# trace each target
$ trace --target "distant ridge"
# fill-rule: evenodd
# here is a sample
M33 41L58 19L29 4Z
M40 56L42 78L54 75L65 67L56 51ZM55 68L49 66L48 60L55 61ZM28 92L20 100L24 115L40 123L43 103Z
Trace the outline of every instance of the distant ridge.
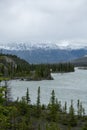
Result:
M87 55L84 55L86 56L73 60L72 63L76 66L87 66Z
M7 44L0 44L0 52L4 54L11 54L16 55L21 58L32 64L33 62L33 64L46 63L54 63L65 62L69 62L73 60L84 56L87 55L87 48L86 46L82 46L82 48L79 44L79 46L75 45L64 44L60 45L56 43L55 44L51 43L36 43L38 44L34 43L17 43L11 44L13 43L9 43Z

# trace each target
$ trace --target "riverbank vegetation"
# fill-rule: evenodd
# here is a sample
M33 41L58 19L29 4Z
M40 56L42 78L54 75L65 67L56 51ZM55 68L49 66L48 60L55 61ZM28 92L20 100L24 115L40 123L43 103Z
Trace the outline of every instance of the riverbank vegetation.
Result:
M7 78L12 79L19 78L23 80L25 79L28 80L45 80L43 79L51 80L53 79L51 75L51 73L61 73L70 72L74 72L74 67L73 65L69 63L49 64L30 64L24 60L14 55L13 55L0 54L0 76L1 80L3 78Z
M40 99L41 95L41 91L39 86L37 92L37 97L35 105L34 103L33 105L30 96L29 89L27 88L24 98L23 96L20 101L17 97L17 100L12 102L11 93L6 81L5 86L6 87L0 87L0 129L3 130L87 130L87 117L85 114L85 110L80 100L77 101L77 111L74 107L74 103L72 99L71 102L70 106L67 105L67 101L63 106L61 103L56 97L55 92L53 89L49 98L49 101L48 105L42 104Z

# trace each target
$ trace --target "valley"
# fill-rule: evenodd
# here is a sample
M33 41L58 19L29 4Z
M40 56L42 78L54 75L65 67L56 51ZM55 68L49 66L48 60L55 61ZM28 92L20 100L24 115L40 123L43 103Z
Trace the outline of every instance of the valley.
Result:
M52 63L50 64L55 63L57 63L70 62L74 60L85 56L86 54L87 56L87 47L85 46L82 47L78 46L62 46L62 45L60 46L54 43L55 44L47 43L28 43L30 44L26 43L17 43L19 44L15 43L12 43L4 45L2 44L0 47L1 53L5 54L9 54L16 55L21 58L27 61L28 63L33 64L42 64L46 63L47 64Z

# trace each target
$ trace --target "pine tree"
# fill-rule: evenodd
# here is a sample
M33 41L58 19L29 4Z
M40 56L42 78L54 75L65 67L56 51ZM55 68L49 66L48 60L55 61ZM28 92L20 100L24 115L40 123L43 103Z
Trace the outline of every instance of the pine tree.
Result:
M80 116L81 118L83 114L84 117L85 113L85 110L82 105L82 101L81 103L79 99L77 102L77 111L78 119Z
M63 112L66 113L67 113L67 103L66 101L63 108Z
M80 113L80 117L82 117L83 109L82 102L80 102L80 109L79 107L80 112L79 115Z
M80 115L80 100L78 98L77 103L77 114L79 118Z
M11 89L8 84L8 81L5 80L5 94L6 104L7 106L8 102L12 101L11 93Z
M77 124L77 122L75 116L75 111L73 105L73 100L71 100L71 105L69 109L69 125L74 126L78 125Z
M69 109L69 113L71 117L74 117L75 114L74 113L73 100L71 100L71 105Z
M29 95L29 89L27 87L26 98L27 104L30 104L31 101Z
M53 89L52 91L50 101L50 120L55 121L57 120L57 114L58 110L56 108L56 102L55 93Z
M37 100L37 107L36 105L37 109L36 107L37 111L37 117L39 117L41 113L41 109L40 96L40 87L38 87Z
M51 105L54 105L56 101L55 98L55 94L54 90L52 90L51 97Z
M37 102L37 106L39 109L40 105L40 87L38 87L38 91Z

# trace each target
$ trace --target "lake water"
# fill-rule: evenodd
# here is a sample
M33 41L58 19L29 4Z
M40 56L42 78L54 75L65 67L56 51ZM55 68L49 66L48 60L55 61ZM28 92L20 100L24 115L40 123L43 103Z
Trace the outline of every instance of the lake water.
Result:
M21 97L26 95L26 91L28 87L29 89L29 90L31 101L32 104L36 103L37 97L37 90L40 85L41 91L41 103L46 104L48 104L50 100L51 91L54 89L56 96L58 99L58 100L62 102L63 105L66 100L69 106L72 98L74 101L74 105L76 106L77 101L79 98L82 102L86 112L87 114L87 70L81 70L77 68L76 67L75 72L68 73L64 73L62 74L58 73L52 74L52 75L54 79L55 80L51 80L35 81L26 81L12 80L9 82L10 88L11 86L12 96L15 101L17 98L17 97L21 98Z

